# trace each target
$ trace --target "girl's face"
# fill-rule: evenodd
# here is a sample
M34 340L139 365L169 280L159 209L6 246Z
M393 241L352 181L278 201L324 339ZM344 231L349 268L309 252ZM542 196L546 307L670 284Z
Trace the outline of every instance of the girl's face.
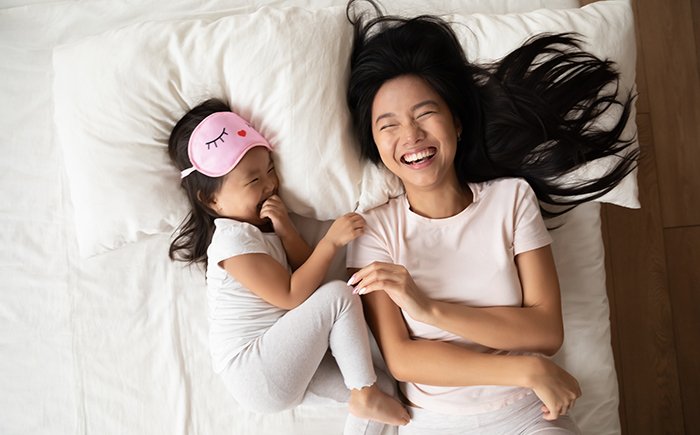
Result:
M248 151L233 170L225 175L221 189L216 193L210 206L220 216L234 219L256 225L262 225L266 222L259 217L262 203L278 191L279 181L271 158L271 154L266 148L259 146Z
M454 162L458 134L460 129L446 103L432 87L420 77L412 75L404 75L389 80L381 86L374 99L372 106L372 133L382 161L389 170L401 179L408 193L417 190L425 191L448 186L458 186Z

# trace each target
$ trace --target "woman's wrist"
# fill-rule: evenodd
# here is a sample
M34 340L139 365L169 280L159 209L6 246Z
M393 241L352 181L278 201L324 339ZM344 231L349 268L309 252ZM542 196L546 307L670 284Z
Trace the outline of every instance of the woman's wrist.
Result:
M418 301L417 308L414 319L424 323L436 326L436 319L440 319L440 309L439 304L435 301L427 297L423 297Z
M522 367L523 367L522 373L521 386L532 389L534 389L539 385L540 381L547 373L546 365L550 361L539 356L533 356L525 355L520 357L523 359Z

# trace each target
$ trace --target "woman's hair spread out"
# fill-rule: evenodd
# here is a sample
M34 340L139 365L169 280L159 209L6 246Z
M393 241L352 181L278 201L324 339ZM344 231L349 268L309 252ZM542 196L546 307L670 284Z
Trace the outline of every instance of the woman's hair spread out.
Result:
M638 150L627 150L636 137L622 138L623 130L630 115L633 99L632 94L618 96L619 75L612 61L600 59L580 49L580 39L574 34L545 34L532 38L500 61L489 65L477 65L469 62L451 25L438 17L425 15L412 18L404 18L384 15L374 1L351 0L347 7L348 20L355 26L347 100L362 155L375 163L381 161L372 136L371 119L372 102L379 88L388 80L403 75L416 75L425 80L443 98L463 129L455 158L455 166L460 183L479 182L505 176L526 178L543 205L553 206L541 209L546 216L560 214L563 205L566 211L576 205L599 197L609 192L635 167ZM619 162L604 175L594 180L560 186L556 179L590 161L615 154L619 156ZM595 122L612 116L613 125L600 126ZM362 11L359 2L370 6Z
M211 178L196 171L181 180L181 184L187 195L191 210L179 227L169 249L169 255L171 259L185 261L189 263L203 263L206 267L207 252L214 230L214 220L217 216L208 205L222 186L223 177ZM180 119L173 129L169 139L168 148L169 155L172 161L178 169L183 170L192 166L188 153L188 146L190 136L199 123L213 113L230 111L229 106L221 100L210 99L193 108Z

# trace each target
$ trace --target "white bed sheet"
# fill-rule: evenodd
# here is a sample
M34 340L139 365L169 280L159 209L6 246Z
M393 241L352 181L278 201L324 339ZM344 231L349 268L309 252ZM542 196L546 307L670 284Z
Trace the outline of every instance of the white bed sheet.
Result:
M307 405L276 415L260 416L240 410L211 371L207 346L204 290L202 272L171 263L167 257L168 236L156 236L97 257L83 260L78 256L72 210L61 153L54 136L51 82L51 51L54 46L140 21L249 10L261 4L288 4L280 1L210 1L196 2L156 0L139 2L100 0L78 2L9 0L0 11L0 116L2 155L0 162L0 185L2 192L0 243L0 410L0 434L340 434L346 407L331 404ZM566 226L553 232L555 254L575 242L580 255L558 257L567 323L567 344L557 357L586 385L614 382L613 395L595 403L584 394L577 404L579 423L591 433L620 433L617 417L617 389L611 357L598 204L589 204L573 213ZM577 322L589 322L577 299L597 305L600 325L585 340L596 340L609 364L602 366L588 366L576 348ZM553 7L573 6L573 1L463 1L440 2L449 10L522 11L546 5ZM344 3L336 0L299 1L293 4L318 7ZM310 239L318 236L320 228L307 221L301 225ZM425 2L414 1L410 3L431 10Z

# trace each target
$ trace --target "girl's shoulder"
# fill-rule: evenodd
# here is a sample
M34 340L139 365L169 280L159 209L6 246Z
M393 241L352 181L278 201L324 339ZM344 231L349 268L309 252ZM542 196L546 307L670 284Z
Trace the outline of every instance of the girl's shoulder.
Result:
M250 253L269 253L275 249L276 237L274 234L267 237L260 229L253 225L247 223L225 218L218 218L214 220L215 226L214 234L207 250L209 260L217 264L222 260L232 256Z
M255 226L251 224L227 218L216 218L214 221L215 226L214 237L221 235L241 237L246 238L263 238L263 234L261 230Z

